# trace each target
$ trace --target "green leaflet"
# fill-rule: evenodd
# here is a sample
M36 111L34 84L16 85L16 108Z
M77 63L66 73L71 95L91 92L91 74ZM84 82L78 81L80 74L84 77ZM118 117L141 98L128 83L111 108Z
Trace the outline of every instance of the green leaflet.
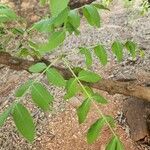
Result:
M134 60L135 56L136 58L136 51L137 45L132 41L127 41L125 44L126 49L128 50Z
M108 61L107 54L105 48L101 45L99 45L94 48L95 55L99 58L99 62L100 61L102 65L106 65Z
M82 104L77 108L77 112L79 124L83 123L85 120L87 116L90 109L91 104L91 100L87 98L88 99L84 100Z
M65 9L68 5L69 0L60 0L62 1L58 0L49 0L50 2L50 9L52 16L57 16L61 11Z
M30 67L29 66L29 71L33 73L37 73L41 72L48 67L47 66L45 63L37 63L35 64Z
M52 51L60 45L62 44L62 43L65 39L66 35L65 31L59 31L52 33L52 34L49 39L48 43L46 43L39 45L39 49L38 49L40 53L51 52Z
M65 86L66 82L63 77L56 69L52 68L51 68L47 70L46 73L48 81L53 84L60 87Z
M64 97L65 99L69 99L74 96L75 96L75 95L78 91L78 83L76 79L74 78L69 79L66 83L66 90L67 92L65 96Z
M40 4L43 5L47 4L46 3L46 0L40 0Z
M92 95L92 99L96 101L98 103L103 104L107 104L108 103L106 99L102 96L97 93L95 93Z
M68 15L68 19L65 25L66 28L69 33L72 34L73 32L77 35L79 35L80 31L77 29L80 25L80 17L77 12L76 10L71 10Z
M121 42L119 41L115 41L112 45L112 50L114 54L115 54L118 61L119 62L121 62L123 58L123 46Z
M94 6L99 9L107 10L110 11L110 9L101 4L95 3L96 4L91 4Z
M0 126L1 128L4 124L7 118L8 118L12 111L15 105L16 104L12 104L12 105L5 109L0 115Z
M113 136L109 142L106 147L106 150L124 150L124 147L120 140L117 136Z
M25 31L21 28L14 28L11 30L13 34L18 35L23 35Z
M72 24L74 26L72 27L78 28L80 25L80 17L77 12L76 10L71 10L69 13L68 18L68 22Z
M88 131L87 136L87 140L89 144L91 144L96 141L100 134L102 129L103 128L105 124L107 124L105 120L106 119L109 124L112 126L114 126L114 121L112 117L110 116L105 116L104 115L105 119L103 118L98 119L94 124L92 124Z
M20 49L18 52L18 56L21 57L26 57L30 55L30 51L28 49L24 48Z
M14 11L12 10L8 7L4 5L0 5L0 24L2 22L6 22L11 21L16 19L17 17Z
M43 110L45 111L50 110L50 105L52 105L52 102L54 98L53 97L45 87L40 83L34 83L31 90L32 99L38 107L39 107Z
M78 75L78 79L82 81L94 83L99 81L101 78L100 76L95 73L94 73L90 71L87 71L83 70L81 71L80 71Z
M32 84L33 82L34 81L30 80L20 86L16 91L15 94L16 97L22 97L24 94L29 88Z
M144 50L139 50L139 55L142 59L143 58L145 57L145 53Z
M66 22L66 21L68 17L69 9L68 7L66 8L60 12L57 16L45 19L42 20L34 24L32 28L30 29L35 29L39 31L40 32L50 32L54 31L54 28L57 27L61 26L62 24Z
M54 18L54 26L57 27L61 26L61 25L67 21L69 10L68 6L67 8L66 8L59 13L57 17Z
M92 96L94 93L92 89L88 86L84 86L85 90L81 89L82 92L84 97L87 98L92 97ZM86 89L86 93L85 91Z
M86 48L82 47L78 48L80 49L80 53L85 55L86 61L86 65L87 67L91 67L92 63L92 56L90 52L91 51Z
M53 23L54 18L47 18L49 19L45 19L38 21L40 22L37 22L33 25L31 29L35 29L40 32L49 32L53 31L54 26Z
M13 115L13 119L17 128L22 135L29 141L32 142L34 140L35 136L35 126L33 122L33 120L29 112L28 111L22 104L18 103L18 105L17 103L13 110L12 117Z
M85 98L89 98L90 96L90 100L93 100L100 104L107 104L108 103L106 99L104 97L97 93L94 93L94 92L90 87L86 86L84 86L85 90L82 89L82 92ZM86 93L85 91L86 89Z
M100 16L96 8L92 5L85 5L82 10L84 15L86 18L89 24L92 26L100 27Z
M76 28L69 22L67 22L66 25L66 29L71 35L74 31L75 35L79 35L80 33L80 31Z

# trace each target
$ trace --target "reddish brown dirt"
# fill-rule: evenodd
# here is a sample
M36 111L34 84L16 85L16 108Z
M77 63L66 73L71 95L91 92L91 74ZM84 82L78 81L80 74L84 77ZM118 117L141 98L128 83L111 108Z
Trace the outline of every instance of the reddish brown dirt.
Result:
M106 144L111 136L110 130L108 128L104 128L100 138L93 144L89 145L86 141L86 133L90 125L99 117L99 113L98 113L96 108L93 106L88 116L87 120L84 124L80 125L79 125L76 113L76 109L75 109L80 103L81 98L79 99L76 98L67 104L66 109L63 113L61 113L51 120L50 119L47 126L46 124L46 130L51 131L52 134L53 132L53 136L49 137L49 134L45 134L40 137L41 141L37 143L39 148L46 150L73 150L71 149L80 150L104 150ZM99 110L100 110L105 114L109 114L115 117L117 113L120 109L120 103L121 97L114 96L114 97L103 94L110 100L111 100L110 104L106 106L98 106ZM128 136L121 126L117 125L116 132L116 134L118 134L122 141L124 145L126 150L137 150L136 146Z

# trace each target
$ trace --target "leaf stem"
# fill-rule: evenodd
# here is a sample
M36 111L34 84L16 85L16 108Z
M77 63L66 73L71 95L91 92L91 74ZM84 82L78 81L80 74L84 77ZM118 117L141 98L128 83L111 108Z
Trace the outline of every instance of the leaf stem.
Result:
M86 89L76 75L70 66L68 61L64 58L61 59L65 62L64 63L68 68L72 74L78 82L81 87L84 91L88 97L92 102L97 111L102 117L110 129L112 133L116 138L117 136L112 127L111 126L102 112L94 102L93 99L89 94Z
M22 96L16 99L17 103L19 103L23 98L26 94L28 91L29 93L29 91L35 82L39 81L42 77L45 72L59 60L63 57L62 56L57 58L48 66L46 67L48 68L44 69L44 71L37 77L36 78L31 84L29 87Z

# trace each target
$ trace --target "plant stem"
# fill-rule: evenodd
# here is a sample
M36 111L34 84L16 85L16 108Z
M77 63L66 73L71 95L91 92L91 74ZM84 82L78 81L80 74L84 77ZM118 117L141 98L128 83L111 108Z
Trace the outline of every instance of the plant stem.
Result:
M101 116L104 120L110 129L112 133L116 138L117 136L112 127L111 126L102 112L94 102L93 99L89 94L83 85L74 72L70 66L68 61L64 58L61 59L65 62L64 63L68 68L72 74L78 82L81 87L84 91L88 97L92 102L97 111Z
M61 57L60 57L56 59L48 66L47 67L41 74L37 77L36 78L25 92L22 96L17 99L16 98L16 103L19 103L23 98L29 91L34 84L36 82L40 80L46 71L58 61Z

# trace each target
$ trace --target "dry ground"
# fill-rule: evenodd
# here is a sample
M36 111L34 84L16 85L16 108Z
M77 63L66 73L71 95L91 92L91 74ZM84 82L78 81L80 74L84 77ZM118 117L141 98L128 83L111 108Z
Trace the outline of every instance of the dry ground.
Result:
M25 102L32 112L37 126L37 137L34 143L30 144L24 141L16 130L10 118L6 123L4 127L0 129L0 150L72 150L104 150L106 143L110 137L110 132L108 128L104 129L100 138L93 144L89 146L86 142L86 132L91 123L98 118L99 114L93 106L86 122L82 125L78 124L76 112L76 107L82 102L82 97L80 96L74 98L68 102L64 102L62 97L64 93L61 89L56 89L52 86L47 85L45 78L41 80L46 84L49 89L55 96L54 110L50 113L44 114L37 108L30 103L30 96L25 97L26 102ZM130 64L126 65L129 61L126 57L123 63L117 64L111 54L109 52L110 60L106 68L100 66L99 62L95 58L92 69L106 78L137 78L138 80L150 73L150 53L149 49L150 45L150 17L146 16L142 17L137 14L138 10L134 8L131 12L130 8L125 10L119 1L117 6L115 2L111 7L111 12L102 13L102 17L103 23L101 29L94 29L88 26L85 20L83 18L81 26L81 36L77 37L72 36L67 39L64 47L62 47L49 58L52 58L58 56L60 52L67 53L68 57L72 64L83 66L84 64L84 58L78 55L77 47L83 45L89 46L100 42L104 44L108 49L110 51L110 46L113 40L118 39L124 40L128 38L134 39L140 46L144 46L146 55L144 60L139 59L134 65ZM106 96L109 101L109 104L105 106L98 106L101 111L105 114L109 114L115 117L117 122L118 122L116 132L121 138L125 146L125 150L147 150L149 147L138 145L131 140L129 133L129 129L121 116L122 112L122 104L126 97L119 95L110 95L101 91L97 91ZM14 100L13 93L18 86L29 78L33 78L35 77L26 72L18 72L7 69L9 68L0 69L0 99L1 99L0 103L1 111ZM35 40L39 40L38 36Z

